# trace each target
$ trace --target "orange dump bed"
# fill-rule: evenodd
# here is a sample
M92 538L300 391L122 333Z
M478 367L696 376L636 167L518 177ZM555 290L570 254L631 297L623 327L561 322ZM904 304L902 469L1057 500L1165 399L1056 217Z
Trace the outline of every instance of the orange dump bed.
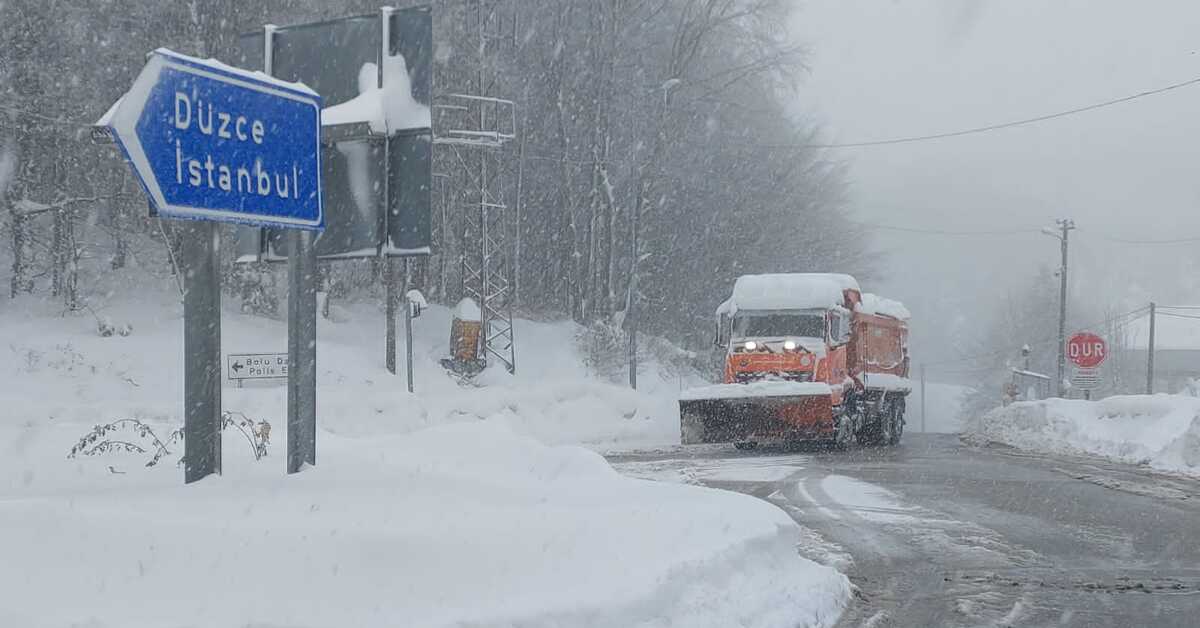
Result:
M908 349L908 328L905 322L891 317L873 314L855 313L852 323L854 327L848 360L851 372L874 374L888 374L900 377L908 377L909 370Z

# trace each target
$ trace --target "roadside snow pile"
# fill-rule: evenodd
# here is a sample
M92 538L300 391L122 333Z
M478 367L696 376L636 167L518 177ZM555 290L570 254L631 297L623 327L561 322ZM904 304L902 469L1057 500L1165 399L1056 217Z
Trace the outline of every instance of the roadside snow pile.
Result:
M321 434L319 466L291 478L283 474L281 455L258 464L227 435L225 475L185 487L174 464L111 475L100 458L62 459L62 452L20 430L2 466L9 467L15 454L37 473L58 467L53 485L10 486L0 492L0 626L137 628L277 626L291 628L339 626L649 626L830 626L848 599L848 582L840 573L802 558L795 551L799 530L785 514L765 502L740 494L630 479L619 475L599 455L577 447L548 447L516 434L501 420L438 427L407 435L356 439Z
M994 410L968 424L965 434L972 440L998 442L1025 449L1051 453L1090 454L1134 464L1143 464L1157 469L1200 476L1200 398L1160 394L1110 397L1099 401L1053 399L1033 402L1022 402Z
M678 442L677 383L647 372L639 392L590 379L575 350L573 324L517 321L517 337L527 338L517 375L490 369L472 386L462 386L435 363L446 351L451 310L432 306L416 323L417 395L382 368L382 317L374 304L343 307L348 323L319 322L318 465L294 477L284 475L285 386L224 386L224 407L273 425L265 459L256 461L245 436L233 427L223 432L224 475L183 487L179 443L166 438L182 421L182 336L177 294L164 293L109 303L97 315L134 330L129 336L100 336L90 314L63 316L55 305L27 300L0 312L0 409L0 626L126 628L396 626L643 626L829 626L836 621L850 594L845 576L797 555L800 530L781 510L763 501L733 493L635 480L617 474L599 455L578 446L547 446L535 440L608 446ZM135 419L166 441L169 451L156 466L145 466L155 447L136 428L107 435L145 449L67 458L67 453L93 426L124 418ZM283 323L225 311L222 337L225 353L278 351L287 345Z

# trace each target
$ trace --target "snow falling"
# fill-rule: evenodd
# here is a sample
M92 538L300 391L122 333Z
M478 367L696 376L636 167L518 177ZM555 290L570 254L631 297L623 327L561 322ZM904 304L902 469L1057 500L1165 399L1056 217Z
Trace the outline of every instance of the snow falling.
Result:
M1200 158L1193 2L1025 6L1004 2L469 0L386 7L349 0L59 2L0 0L0 463L0 626L126 628L279 626L838 628L853 626L1190 626L1200 607L1200 253L1194 165ZM266 221L301 200L322 210L325 221ZM160 81L153 51L193 70L177 85ZM175 207L160 190L173 185L203 206ZM303 143L294 110L272 108L276 98L307 108ZM128 141L169 152L138 157ZM153 94L158 113L140 117Z

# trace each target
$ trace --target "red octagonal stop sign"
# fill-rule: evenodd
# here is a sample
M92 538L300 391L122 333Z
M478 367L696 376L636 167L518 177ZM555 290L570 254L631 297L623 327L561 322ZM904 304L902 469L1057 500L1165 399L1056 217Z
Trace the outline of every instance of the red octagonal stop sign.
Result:
M1067 357L1076 365L1081 368L1094 368L1103 363L1107 356L1107 347L1104 339L1095 334L1088 332L1082 332L1072 335L1067 344Z

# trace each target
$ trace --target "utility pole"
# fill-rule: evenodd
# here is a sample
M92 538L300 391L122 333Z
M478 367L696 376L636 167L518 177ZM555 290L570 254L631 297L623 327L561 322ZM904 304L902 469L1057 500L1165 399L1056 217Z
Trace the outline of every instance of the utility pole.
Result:
M1057 376L1055 389L1058 397L1062 397L1064 392L1063 387L1066 371L1066 311L1069 231L1076 229L1073 220L1064 218L1056 220L1056 229L1045 228L1041 231L1060 240L1061 247L1060 286L1060 300L1058 328L1058 347Z
M926 366L922 363L920 370L921 412L921 432L925 434L926 430Z
M1147 372L1146 395L1154 394L1154 380L1155 338L1155 334L1156 304L1151 301L1149 311L1149 324L1148 345Z

